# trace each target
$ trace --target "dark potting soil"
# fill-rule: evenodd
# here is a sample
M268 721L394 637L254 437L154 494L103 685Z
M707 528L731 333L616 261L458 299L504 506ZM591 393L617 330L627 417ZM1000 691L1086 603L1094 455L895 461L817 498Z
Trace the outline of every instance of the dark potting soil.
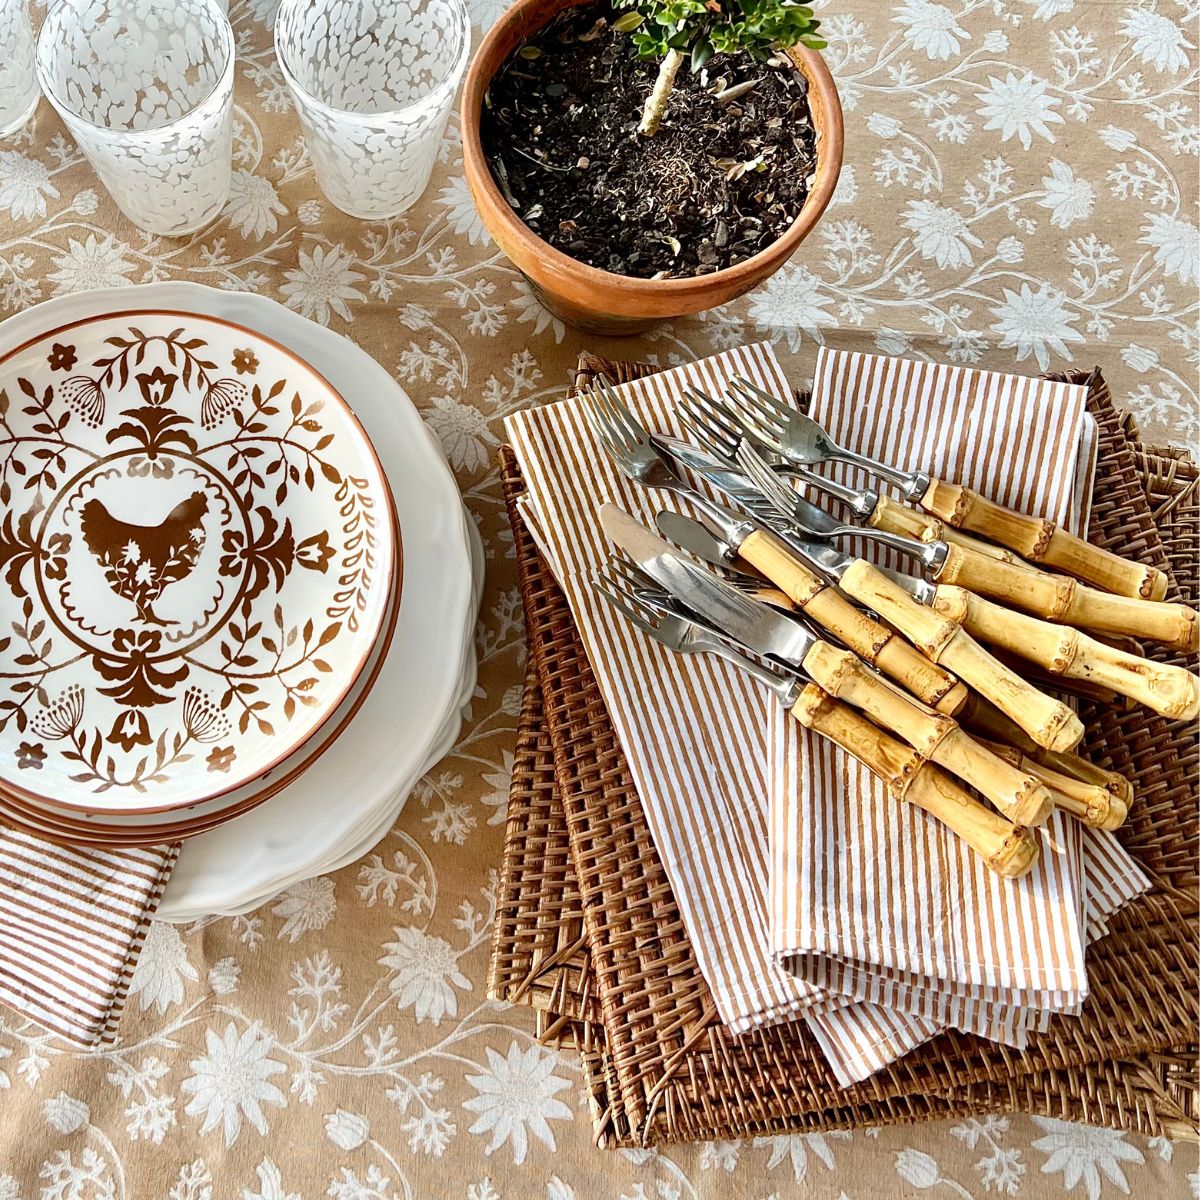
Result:
M620 274L648 278L678 278L705 274L740 262L774 243L801 211L815 165L815 141L804 80L788 60L759 62L746 55L714 55L699 73L681 66L660 131L649 139L636 133L642 106L653 85L659 64L638 59L628 34L613 31L614 10L603 4L566 9L505 61L491 83L482 119L483 143L499 187L515 211L538 236L579 261ZM754 87L730 100L716 94L752 81Z

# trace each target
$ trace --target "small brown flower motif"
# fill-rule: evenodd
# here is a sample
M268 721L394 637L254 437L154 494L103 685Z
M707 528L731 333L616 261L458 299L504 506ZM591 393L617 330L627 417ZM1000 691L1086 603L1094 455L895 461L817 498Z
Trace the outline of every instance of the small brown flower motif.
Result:
M248 557L245 534L238 530L225 530L222 535L222 555L219 562L218 573L225 577L237 577L242 574Z
M334 553L329 544L329 536L327 530L305 539L297 547L295 553L296 562L303 567L324 574L328 568L328 564Z
M17 765L19 769L41 769L47 756L43 746L39 743L20 742L17 749Z
M167 404L170 398L177 380L177 376L165 372L161 366L156 366L152 372L138 374L136 378L145 401L149 405L157 407Z
M148 745L151 740L147 719L143 713L135 709L125 709L118 714L109 733L109 740L119 745L123 751L128 752L134 745Z
M215 746L208 755L206 760L209 772L228 772L236 756L235 748L231 746Z
M156 453L146 457L135 455L128 461L127 474L131 477L147 477L153 475L154 478L173 478L174 464L171 459L159 458Z
M47 580L62 580L67 576L67 556L71 543L71 535L59 532L55 532L48 536L43 547L43 574Z
M232 357L232 367L240 374L254 374L259 364L257 357L251 349L234 349Z
M51 351L46 358L51 370L58 371L64 371L69 370L76 364L77 358L74 346L53 343Z

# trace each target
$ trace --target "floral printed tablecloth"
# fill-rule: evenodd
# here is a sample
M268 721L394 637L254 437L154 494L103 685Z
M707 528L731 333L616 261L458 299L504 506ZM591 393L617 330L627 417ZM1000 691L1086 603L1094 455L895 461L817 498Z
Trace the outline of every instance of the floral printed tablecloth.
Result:
M421 784L385 842L344 871L295 886L250 916L154 928L138 971L119 1046L81 1054L7 1013L0 1023L0 1200L379 1200L427 1196L455 1200L672 1200L689 1197L1068 1196L1200 1196L1196 1148L1027 1117L613 1154L593 1149L576 1064L535 1044L531 1013L485 1000L486 957L523 660L520 610L494 455L504 414L560 394L580 348L670 363L763 335L775 339L802 381L819 341L1034 371L1098 362L1152 439L1188 443L1197 437L1197 35L1195 7L1169 0L909 0L879 6L852 0L821 13L847 117L847 159L834 205L792 263L755 294L728 308L629 343L585 339L545 314L481 229L464 184L453 123L438 177L409 219L373 226L342 217L318 193L270 46L271 0L233 0L239 59L233 194L220 222L185 243L148 238L123 222L45 102L28 130L0 146L0 313L76 289L172 278L264 293L354 339L397 376L441 437L487 545L489 579L478 631L480 682L460 744ZM471 0L477 30L496 20L503 0Z

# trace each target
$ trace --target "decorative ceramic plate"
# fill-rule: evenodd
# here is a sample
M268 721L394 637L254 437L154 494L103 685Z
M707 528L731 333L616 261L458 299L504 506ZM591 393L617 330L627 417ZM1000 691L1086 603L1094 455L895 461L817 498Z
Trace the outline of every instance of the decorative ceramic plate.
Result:
M259 333L214 317L134 307L53 327L0 357L0 605L0 785L16 796L97 813L163 811L214 799L260 778L313 735L338 707L369 659L384 619L399 546L386 480L367 436L343 398L305 361Z

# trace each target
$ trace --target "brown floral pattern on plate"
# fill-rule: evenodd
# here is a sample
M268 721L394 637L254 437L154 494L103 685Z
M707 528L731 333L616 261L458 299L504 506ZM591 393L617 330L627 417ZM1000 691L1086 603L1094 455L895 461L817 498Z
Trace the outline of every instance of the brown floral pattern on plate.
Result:
M193 804L257 778L309 736L340 701L364 664L385 615L388 582L398 550L385 479L368 440L343 399L306 364L254 332L185 313L122 313L50 332L0 362L0 576L10 615L0 635L0 786L90 812L155 811Z

